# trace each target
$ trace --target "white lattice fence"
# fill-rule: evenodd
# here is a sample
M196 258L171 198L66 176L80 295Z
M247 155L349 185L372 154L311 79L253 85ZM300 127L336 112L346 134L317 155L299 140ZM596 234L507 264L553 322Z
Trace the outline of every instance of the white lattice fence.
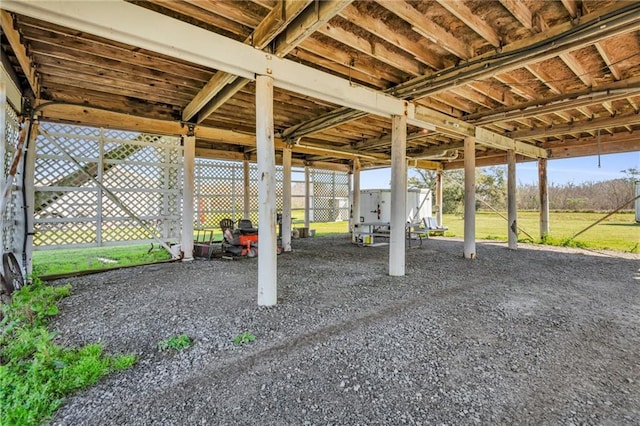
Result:
M19 238L16 234L21 227L16 226L17 221L23 221L22 214L23 213L21 196L22 178L21 168L19 167L9 199L3 212L0 212L3 215L2 244L3 251L21 252L22 247L17 247ZM15 153L15 148L19 137L20 127L17 115L8 103L5 103L3 112L4 116L3 137L0 153L2 160L0 172L1 183L4 183L10 169L11 163Z
M40 248L60 246L105 245L127 242L153 241L155 236L165 240L178 239L180 234L182 149L177 138L59 124L41 123L36 145L37 151L35 174L35 229L34 244Z
M315 169L311 173L313 200L313 221L318 222L327 222L341 220L348 220L349 214L348 195L349 197L348 182L349 176L345 173Z
M199 228L216 228L222 218L230 218L235 221L242 218L244 201L243 163L237 162L219 161L206 159L196 159L195 174L194 227ZM311 168L311 201L313 221L321 221L348 220L348 174ZM304 169L292 168L292 216L301 220L304 215ZM250 164L249 169L250 219L257 224L258 215L257 164ZM283 168L277 165L275 177L276 181L277 209L281 212L283 189Z

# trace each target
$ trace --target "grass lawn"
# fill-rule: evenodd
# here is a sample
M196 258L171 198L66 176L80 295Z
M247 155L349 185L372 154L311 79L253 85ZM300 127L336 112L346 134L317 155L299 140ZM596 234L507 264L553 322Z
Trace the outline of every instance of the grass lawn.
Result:
M607 249L625 252L640 253L640 224L636 223L634 213L622 213L614 215L581 235L573 242L567 243L566 239L603 217L603 213L562 213L550 212L550 233L548 242L555 245L567 245L598 249ZM77 249L50 250L34 252L34 275L41 276L147 263L170 259L169 254L163 249L154 248L149 254L150 244ZM478 212L476 218L476 237L480 239L507 241L507 222L496 214L488 212ZM518 217L519 226L533 237L535 242L539 242L539 214L535 212L519 212ZM327 222L325 223L311 223L311 227L317 237L348 232L347 222ZM461 216L453 215L444 215L443 222L449 229L444 235L451 237L463 237L463 220ZM521 232L519 236L521 241L531 241ZM302 227L303 223L294 223L293 227Z
M148 254L151 244L136 244L136 245L97 247L74 249L69 249L34 251L33 256L33 267L34 275L42 277L48 275L69 273L83 271L148 263L170 259L170 255L163 249L154 244L154 249Z
M549 242L555 245L573 245L586 248L614 250L624 252L640 253L640 224L635 222L635 215L631 213L620 213L614 215L580 235L571 243L564 243L569 238L606 215L603 213L561 212L550 212L550 227ZM507 221L492 212L478 212L476 216L476 235L478 239L485 239L507 241ZM539 212L518 212L518 226L536 239L534 242L539 242ZM443 217L444 225L450 228L444 236L463 237L464 222L461 216L450 214ZM529 241L528 237L521 232L518 237L522 241Z

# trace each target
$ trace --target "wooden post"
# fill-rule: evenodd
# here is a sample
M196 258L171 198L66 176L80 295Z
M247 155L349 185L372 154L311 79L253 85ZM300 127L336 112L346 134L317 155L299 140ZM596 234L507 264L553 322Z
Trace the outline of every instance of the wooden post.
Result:
M436 172L436 189L435 200L437 207L436 219L437 219L438 226L442 227L443 225L443 173L441 169Z
M515 150L508 150L507 153L508 166L507 181L507 193L508 215L508 247L511 249L517 249L518 243L517 213L516 172L516 155Z
M391 179L391 211L389 259L389 276L405 276L405 243L406 209L407 169L406 158L406 128L407 118L403 114L402 116L394 115L392 118L392 141L391 154L392 158Z
M464 190L464 257L473 260L476 256L475 229L475 137L466 137L464 141L464 175L465 181Z
M36 144L39 122L35 120L32 125L30 139L28 143L25 155L25 166L24 170L25 176L25 186L23 189L26 195L27 220L25 225L27 230L26 234L25 257L25 271L27 276L31 276L33 272L33 244L35 216L35 168L37 148Z
M361 168L359 159L355 159L353 163L353 184L352 203L352 207L351 211L352 217L351 229L352 235L352 242L356 242L355 239L356 236L355 231L355 227L360 221L360 172Z
M291 200L291 169L292 153L290 148L283 148L283 193L281 225L282 235L282 247L284 252L291 252L291 229L292 225Z
M310 226L310 196L311 198L310 189L311 185L310 184L310 174L309 167L305 165L305 190L304 209L305 207L304 216L304 226L308 229Z
M250 176L249 172L250 170L250 163L246 158L243 162L243 219L250 219Z
M271 306L277 304L277 295L276 222L275 146L274 141L273 106L273 80L271 76L260 75L256 76L256 137L258 168L259 236L258 275L258 305Z
M548 189L547 166L547 159L541 157L538 161L539 193L540 197L540 238L543 239L549 234L549 210Z
M194 192L195 186L194 177L195 155L195 136L191 135L183 135L182 138L184 151L183 156L183 201L182 234L182 242L183 262L189 261L193 261L193 241L194 201Z

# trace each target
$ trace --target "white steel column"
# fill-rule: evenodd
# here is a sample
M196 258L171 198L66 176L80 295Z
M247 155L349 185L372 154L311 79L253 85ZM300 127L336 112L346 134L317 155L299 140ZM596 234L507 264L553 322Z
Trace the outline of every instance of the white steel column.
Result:
M515 150L508 150L507 153L508 166L507 181L507 193L508 215L508 247L511 249L517 249L518 243L517 213L516 172L516 155Z
M400 116L394 115L392 118L392 141L391 154L392 158L391 181L391 221L389 257L389 276L405 276L405 249L406 203L407 177L406 150L406 116Z
M284 252L291 252L291 229L292 225L291 200L291 157L292 153L290 148L283 148L283 195L282 220L281 228L282 232L282 247Z
M277 304L277 296L276 219L275 150L274 139L273 108L273 78L260 74L256 78L256 134L258 177L259 231L258 282L258 305L271 306Z
M310 196L311 198L310 191L310 178L309 167L305 165L305 195L304 206L305 210L304 215L304 219L305 227L308 228L310 227Z
M466 137L464 141L464 175L465 181L464 202L464 258L474 259L476 255L475 230L475 137Z
M249 176L250 166L248 160L244 160L243 163L243 219L250 219L250 180Z
M195 136L191 135L183 135L182 138L184 151L183 156L183 199L182 232L182 247L183 257L182 261L193 261L193 232L194 210L194 191L195 187L194 176L195 152Z
M436 189L435 200L437 207L436 217L438 226L442 227L443 225L443 192L443 173L441 169L436 172Z
M541 157L538 161L539 189L540 201L540 237L543 241L549 233L549 211L548 188L547 165L547 159Z
M351 226L352 236L352 242L355 242L355 227L360 221L360 172L361 168L359 159L355 159L353 165L353 183L352 206L352 222Z

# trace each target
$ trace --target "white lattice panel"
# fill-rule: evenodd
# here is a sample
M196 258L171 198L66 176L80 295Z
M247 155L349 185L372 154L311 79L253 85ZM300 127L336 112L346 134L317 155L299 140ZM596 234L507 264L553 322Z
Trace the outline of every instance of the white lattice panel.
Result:
M36 192L35 196L36 226L35 244L40 247L53 246L99 245L116 242L149 241L156 237L164 239L178 239L180 234L180 223L182 179L182 149L177 138L122 131L43 123L44 132L38 136L36 167ZM130 216L131 211L137 218Z
M4 211L0 213L3 218L2 241L2 250L8 250L15 251L17 243L17 237L16 233L18 229L15 225L17 215L21 212L22 200L17 198L22 195L16 190L21 184L21 175L18 175L13 189ZM15 149L19 136L20 128L17 115L8 103L2 112L5 116L4 140L2 141L3 147L1 151L3 154L2 163L2 167L0 171L0 180L3 184L9 172Z

